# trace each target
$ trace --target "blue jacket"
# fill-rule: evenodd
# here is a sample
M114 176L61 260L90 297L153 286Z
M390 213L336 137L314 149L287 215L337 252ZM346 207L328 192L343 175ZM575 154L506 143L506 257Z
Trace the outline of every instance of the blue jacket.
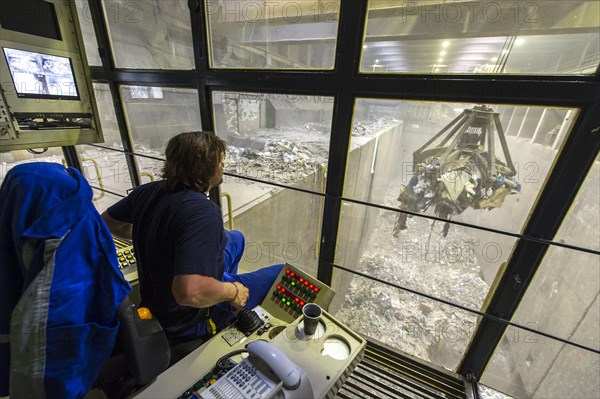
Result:
M60 398L81 398L88 392L114 346L118 324L116 310L131 288L120 273L111 234L92 204L92 189L77 170L50 163L29 163L14 167L6 176L0 191L0 397L10 394L11 399L55 397Z

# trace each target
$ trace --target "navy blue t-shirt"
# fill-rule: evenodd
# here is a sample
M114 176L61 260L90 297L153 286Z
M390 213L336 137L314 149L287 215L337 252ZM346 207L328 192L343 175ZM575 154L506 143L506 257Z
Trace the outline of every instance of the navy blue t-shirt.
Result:
M172 283L175 275L184 274L199 274L221 280L224 268L223 251L227 240L223 226L221 210L201 192L190 190L171 192L165 191L164 180L139 186L129 195L106 210L112 218L124 222L133 223L133 241L138 262L138 270L143 304L147 306L164 327L175 325L190 319L197 313L197 309L181 306L177 304L172 293Z

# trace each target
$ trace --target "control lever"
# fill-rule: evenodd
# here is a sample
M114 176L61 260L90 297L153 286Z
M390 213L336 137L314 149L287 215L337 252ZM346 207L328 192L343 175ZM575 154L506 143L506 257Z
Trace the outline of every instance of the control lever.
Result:
M256 312L251 310L247 308L243 308L238 312L237 319L235 323L236 327L242 332L246 335L249 335L258 329L264 322L258 315Z

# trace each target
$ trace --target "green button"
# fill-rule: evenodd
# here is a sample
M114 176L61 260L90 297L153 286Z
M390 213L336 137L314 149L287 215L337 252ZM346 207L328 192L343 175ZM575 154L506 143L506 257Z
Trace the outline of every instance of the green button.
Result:
M286 301L287 300L283 297L282 296L281 301L285 303Z
M288 305L286 306L288 306L292 305L291 304L290 300L289 302L288 300L286 304Z
M291 282L291 285L294 286L297 284L295 282Z

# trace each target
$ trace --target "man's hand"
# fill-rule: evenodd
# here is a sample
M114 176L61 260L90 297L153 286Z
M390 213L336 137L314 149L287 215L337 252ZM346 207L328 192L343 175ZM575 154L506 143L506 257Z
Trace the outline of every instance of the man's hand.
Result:
M249 290L242 284L238 282L221 282L211 277L191 274L185 275L176 275L173 280L172 290L174 298L179 305L202 308L209 307L222 302L228 302L237 309L241 309L245 306L249 296Z
M232 286L232 290L235 293L231 297L232 299L228 302L237 309L243 308L246 304L249 297L249 290L242 284L238 282L234 282L229 284L233 285Z

